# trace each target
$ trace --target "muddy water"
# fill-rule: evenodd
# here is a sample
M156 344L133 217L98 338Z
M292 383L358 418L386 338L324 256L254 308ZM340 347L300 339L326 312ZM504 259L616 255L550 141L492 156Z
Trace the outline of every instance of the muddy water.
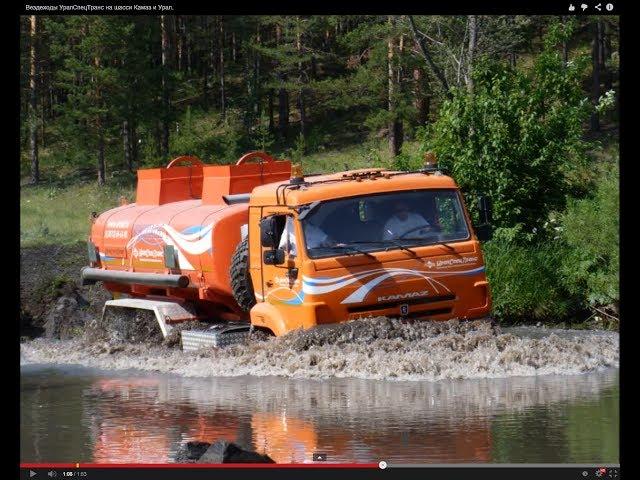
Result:
M80 364L96 368L111 369L134 368L195 377L230 376L283 376L297 378L353 378L407 380L432 380L579 373L618 365L618 334L610 332L559 331L527 328L497 332L485 323L463 322L418 322L411 324L383 318L354 321L334 326L297 332L266 341L234 346L223 349L186 353L176 349L127 344L116 346L84 340L57 342L38 340L20 345L22 360L26 363Z
M309 462L314 452L326 453L330 461L435 463L448 462L617 463L619 421L618 334L517 328L498 334L468 325L410 326L382 322L373 329L355 323L340 330L285 337L235 349L187 354L166 349L135 346L115 348L79 342L32 342L22 345L21 452L22 461L83 462L170 462L179 446L190 440L210 441L223 438L270 455L278 462Z

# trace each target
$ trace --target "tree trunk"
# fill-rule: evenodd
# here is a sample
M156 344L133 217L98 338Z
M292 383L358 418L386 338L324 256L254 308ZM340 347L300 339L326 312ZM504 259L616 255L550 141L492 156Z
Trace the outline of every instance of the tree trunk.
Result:
M254 93L254 101L253 105L254 115L256 118L260 118L261 114L261 107L260 109L261 101L260 76L260 54L257 52L255 52L254 57L254 62L253 69L254 67L253 77L254 85L253 89ZM256 41L257 45L261 45L261 40L260 27L258 24L256 35Z
M422 70L418 68L413 69L414 87L414 107L417 113L417 123L422 126L426 124L428 112L426 108L427 104L424 93L424 76Z
M273 132L275 128L274 121L274 103L273 101L274 93L273 89L269 89L268 96L268 126L269 132Z
M603 26L602 31L602 68L604 76L604 88L606 92L612 89L612 76L611 71L609 67L609 63L611 59L611 40L610 25L608 21L601 20Z
M448 99L452 98L449 86L443 71L436 65L424 41L419 35L412 16L408 14L408 17L415 42L418 46L423 57L442 85L445 95Z
M209 38L209 62L211 71L212 81L212 85L214 82L214 80L217 73L217 67L218 63L216 58L215 49L215 39L216 35L215 31L216 25L215 27L215 20L211 25L211 30L208 29L207 31Z
M467 72L466 76L468 92L472 95L474 90L474 82L472 77L473 73L473 68L474 56L476 48L477 42L477 15L470 15L468 18L469 38L467 58Z
M232 48L232 60L234 64L236 61L236 37L235 32L232 32L231 38Z
M388 50L387 54L388 66L388 109L389 113L388 134L389 150L393 158L400 153L402 144L402 129L400 123L397 118L397 113L395 107L395 88L396 80L394 72L394 41L392 31L394 22L392 16L388 16L388 24L390 31L388 41Z
M392 156L394 157L398 154L396 146L397 145L395 137L396 130L393 116L394 114L394 87L393 64L393 38L390 31L388 41L388 49L387 53L388 67L388 109L390 116L390 120L388 124L388 135L389 149ZM388 24L391 30L392 24L392 17L388 15Z
M154 129L154 134L156 154L160 158L162 154L162 122L163 121L159 120L155 122Z
M122 128L123 146L125 163L125 167L131 172L133 171L133 167L131 149L131 142L130 127L129 123L126 119L123 123Z
M135 121L131 121L129 126L130 130L130 135L131 147L130 149L132 165L136 165L138 160L138 155L139 151L138 147L137 128Z
M102 187L105 183L105 169L104 146L104 134L101 120L99 117L97 123L98 145L97 167L98 171L98 184Z
M184 26L183 17L177 15L176 20L177 28L177 68L180 72L184 70L183 59L185 41L184 36Z
M169 148L169 96L168 73L169 47L169 34L166 16L160 16L161 28L161 52L162 74L162 85L163 107L161 141L161 148L160 155L165 162L168 158Z
M300 115L300 133L304 138L306 134L306 117L304 95L304 79L303 62L299 60L298 65L299 80L300 86L298 94L298 107ZM302 54L302 38L300 26L300 16L297 20L296 43L296 48L300 60Z
M400 86L402 81L403 76L403 72L402 61L404 50L404 36L402 33L399 38L398 47L398 65L396 71L396 85Z
M288 130L289 117L288 104L289 99L287 91L283 88L279 88L279 101L278 108L279 118L278 116L280 134L285 138Z
M43 149L46 148L45 127L45 108L43 90L42 88L40 89L41 95L41 99L42 99L40 107L41 107L41 114L39 123L40 125L40 138L41 144Z
M202 83L203 95L203 107L205 111L208 111L209 105L208 79L209 72L208 71L208 62L205 61L203 65L203 79Z
M600 97L600 49L601 25L599 21L594 24L594 36L592 44L592 61L593 65L592 86L592 103L594 107L597 105ZM592 131L596 132L600 130L600 124L598 112L594 111L593 112L590 119L590 126Z
M278 108L279 118L278 116L279 123L278 123L280 134L283 138L286 138L289 120L289 100L287 91L284 87L280 87L278 94L278 102L279 100ZM280 24L276 24L276 46L280 45L282 33L282 28ZM278 78L280 83L283 84L286 79L284 73L278 72Z
M225 84L224 79L225 70L224 72L224 28L223 19L224 18L220 17L219 24L219 67L220 89L220 100L221 102L220 107L221 115L223 119L226 117Z
M246 88L247 102L243 112L244 126L248 133L250 129L253 121L252 117L254 112L253 105L254 100L253 89L253 77L250 66L250 57L247 53L245 56L244 54L243 71L244 82Z
M98 183L100 186L104 185L106 180L105 173L104 142L104 133L103 120L100 114L97 114L95 118L96 134L98 141L97 164ZM98 106L101 105L102 99L100 85L97 83L95 90L95 96ZM101 69L101 60L99 56L94 57L94 64L96 69Z
M30 164L31 176L30 180L32 184L38 183L40 178L39 167L38 147L37 140L37 84L36 80L37 74L38 57L37 40L37 16L30 16L30 40L31 44L30 53L30 94L29 111L30 155Z
M190 76L191 74L191 67L193 63L193 40L192 40L190 35L187 35L187 52L186 56L187 68L187 72Z
M298 102L298 107L300 114L300 134L304 137L306 137L306 130L307 130L306 126L307 122L305 102L304 95L304 89L300 89L299 93Z

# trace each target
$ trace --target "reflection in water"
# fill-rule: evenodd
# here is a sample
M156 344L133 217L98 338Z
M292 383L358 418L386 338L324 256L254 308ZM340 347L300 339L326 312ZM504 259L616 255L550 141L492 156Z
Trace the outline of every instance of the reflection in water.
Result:
M392 462L618 462L618 369L571 376L547 376L429 382L390 382L353 379L310 380L269 377L236 377L199 379L126 372L104 372L81 369L46 369L34 365L22 367L21 457L23 461L90 462L170 462L179 446L188 441L225 439L269 455L278 462L309 462L313 452L327 452L330 461L376 462L382 459Z

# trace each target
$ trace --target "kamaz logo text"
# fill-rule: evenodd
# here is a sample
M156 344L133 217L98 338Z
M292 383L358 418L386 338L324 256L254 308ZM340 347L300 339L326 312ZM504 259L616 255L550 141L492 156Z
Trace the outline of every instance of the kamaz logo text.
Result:
M401 300L410 298L423 297L428 295L428 290L421 291L411 292L403 294L397 294L377 297L377 301L380 302L390 301L397 300Z

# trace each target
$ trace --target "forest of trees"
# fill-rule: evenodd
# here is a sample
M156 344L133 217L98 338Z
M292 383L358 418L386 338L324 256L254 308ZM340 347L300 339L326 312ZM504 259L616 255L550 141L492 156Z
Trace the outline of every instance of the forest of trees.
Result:
M592 79L585 78L585 93L595 104L604 92L611 90L617 74L616 56L618 28L616 17L595 17L463 16L395 16L22 16L21 86L24 164L32 183L39 182L41 154L67 156L66 161L85 168L91 165L100 184L106 181L106 170L161 164L173 156L189 153L202 155L209 162L231 161L248 148L296 146L302 153L343 141L360 141L371 136L387 139L391 156L401 154L404 140L414 138L416 128L435 120L441 103L461 87L474 94L474 67L486 59L503 60L513 66L526 65L542 50L544 35L556 24L574 23L572 36L557 46L567 63L573 51L593 50ZM590 129L599 130L598 114L592 114Z
M486 193L492 200L495 238L484 246L497 316L562 319L589 308L592 315L617 316L618 291L618 204L619 18L612 16L193 16L76 16L22 16L21 21L21 171L25 212L50 211L61 192L44 186L63 179L66 186L91 181L101 193L108 190L121 173L132 187L136 168L163 165L178 155L195 155L208 163L230 163L249 150L260 149L301 163L357 145L367 145L368 165L405 169L420 167L425 152L435 150L441 165L456 178L474 214L476 193ZM25 217L22 236L33 241L51 241L54 228L40 213ZM350 149L337 165L323 166L335 170L364 165ZM67 223L85 222L84 215Z

